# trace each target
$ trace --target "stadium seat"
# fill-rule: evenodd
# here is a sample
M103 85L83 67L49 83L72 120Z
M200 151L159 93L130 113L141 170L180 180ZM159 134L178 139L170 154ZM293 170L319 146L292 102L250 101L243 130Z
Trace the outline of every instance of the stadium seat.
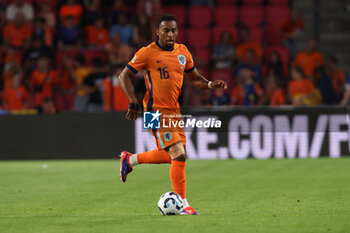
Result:
M271 5L288 5L289 0L268 0L268 4Z
M277 51L280 54L282 61L284 64L288 64L289 62L289 51L287 47L281 46L270 46L266 48L264 52L264 59L267 61L270 55L273 51Z
M197 6L195 7L190 7L188 11L188 19L190 26L195 27L208 27L212 21L212 15L211 8L203 6Z
M181 44L185 43L185 29L183 28L179 28L178 31L178 36L176 42L177 43L181 43Z
M211 56L211 52L210 49L206 48L198 48L196 49L195 50L195 59L197 62L198 63L205 67L209 65Z
M268 26L266 30L266 41L269 46L273 46L280 45L281 43L282 38L280 34L278 32L279 28L275 26Z
M214 11L214 16L215 24L218 26L233 26L237 21L237 8L235 7L222 6L220 7L216 7Z
M24 2L29 4L33 4L34 0L24 0ZM9 0L6 2L11 3L13 3L17 1L15 0Z
M232 33L234 41L238 40L237 39L237 31L235 27L224 27L216 26L218 27L214 27L213 31L214 43L217 44L220 42L220 38L222 33L226 31L228 31Z
M263 37L264 33L263 29L260 27L253 27L255 28L250 28L251 38L252 41L255 41L262 42Z
M61 68L62 64L62 60L63 56L68 55L66 56L72 57L74 58L78 53L79 51L76 49L65 49L57 51L56 56L56 62L57 68Z
M270 26L279 26L282 24L289 18L290 10L288 6L267 6L266 9L266 15L267 21Z
M232 6L236 5L238 0L216 0L217 5L222 6Z
M204 48L209 46L211 42L211 34L210 29L206 28L188 28L187 31L187 41L190 46L197 49L198 48Z
M242 3L243 5L256 6L262 5L264 0L242 0Z
M85 57L86 61L86 65L88 66L92 66L92 62L94 58L100 58L104 61L106 61L106 54L104 50L98 50L92 49L94 50L86 49L83 53Z
M166 7L163 7L163 12L166 13L173 14L177 19L179 28L180 27L184 27L185 24L187 19L186 18L186 8L183 6L170 6Z
M228 88L232 87L232 86L234 82L234 74L232 69L212 69L211 74L211 76L210 80L223 80L227 83L228 87Z
M249 27L253 27L260 26L263 21L263 9L262 7L252 6L242 6L241 9L241 15L240 22Z
M209 71L208 69L198 68L197 69L202 76L209 80L210 80Z

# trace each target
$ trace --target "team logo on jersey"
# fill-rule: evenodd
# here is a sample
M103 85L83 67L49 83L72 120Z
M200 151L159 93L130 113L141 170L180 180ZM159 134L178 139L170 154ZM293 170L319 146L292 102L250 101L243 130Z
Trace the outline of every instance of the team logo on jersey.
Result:
M137 58L136 54L132 59L131 62L134 63Z
M179 61L179 63L183 66L185 66L186 62L186 59L184 55L178 55L177 57Z
M146 129L160 129L161 124L161 120L160 119L161 114L158 109L155 113L154 111L148 112L144 112L143 117L143 128Z
M169 132L165 132L164 137L165 140L167 141L171 141L172 137L171 133Z

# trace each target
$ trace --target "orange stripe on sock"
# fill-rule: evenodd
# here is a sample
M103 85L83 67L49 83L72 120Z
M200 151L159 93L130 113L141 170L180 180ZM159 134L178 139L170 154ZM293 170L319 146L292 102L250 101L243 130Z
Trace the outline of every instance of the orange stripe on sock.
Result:
M161 150L155 149L154 150L141 153L137 154L137 159L139 164L145 163L150 164L156 164L167 163L171 163L171 159L167 152L165 150Z
M174 192L179 194L182 198L186 198L186 187L185 168L186 162L178 161L173 161L175 160L171 161L170 174L171 182L172 180L173 190Z

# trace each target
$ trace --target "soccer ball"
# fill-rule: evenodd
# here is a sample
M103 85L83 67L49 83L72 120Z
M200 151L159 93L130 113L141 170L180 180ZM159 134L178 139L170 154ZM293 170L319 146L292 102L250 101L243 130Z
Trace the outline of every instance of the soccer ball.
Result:
M160 196L158 203L158 207L162 215L180 215L183 210L183 200L179 194L172 192L168 192Z

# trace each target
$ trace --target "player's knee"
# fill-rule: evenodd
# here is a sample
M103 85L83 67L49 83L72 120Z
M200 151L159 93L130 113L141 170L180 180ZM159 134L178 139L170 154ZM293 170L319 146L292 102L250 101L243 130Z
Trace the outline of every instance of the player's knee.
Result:
M178 156L179 157L173 158L173 160L178 161L185 162L187 158L186 154L182 154Z

